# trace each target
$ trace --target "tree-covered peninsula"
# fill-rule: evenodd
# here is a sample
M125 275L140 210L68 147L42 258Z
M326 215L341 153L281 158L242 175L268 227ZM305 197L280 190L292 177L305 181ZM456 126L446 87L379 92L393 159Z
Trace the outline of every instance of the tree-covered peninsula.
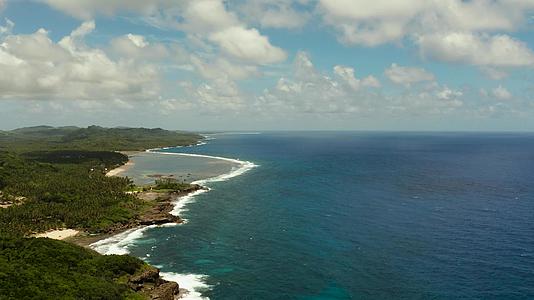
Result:
M33 238L32 235L52 229L71 228L90 233L112 232L146 219L146 212L160 211L162 204L157 201L145 201L130 191L137 189L129 179L105 176L106 171L126 163L129 156L115 151L134 150L196 144L202 137L196 134L158 129L130 128L105 128L94 126L86 128L41 126L0 132L0 282L0 299L61 299L113 299L122 298L141 299L153 297L153 293L174 289L157 276L157 270L132 257L124 256L102 256L93 251L70 243L43 238ZM165 188L174 188L173 192L183 192L196 188L191 186L166 182Z

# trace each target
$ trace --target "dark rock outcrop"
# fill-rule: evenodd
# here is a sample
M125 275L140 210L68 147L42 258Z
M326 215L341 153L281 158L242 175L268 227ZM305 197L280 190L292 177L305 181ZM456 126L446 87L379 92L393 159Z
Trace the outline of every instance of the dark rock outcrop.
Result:
M141 216L138 221L139 225L159 225L167 223L180 223L181 219L177 216L170 214L174 206L172 204L170 199L160 199L158 204L153 207L148 211Z
M159 269L147 265L143 271L130 277L128 281L128 286L135 291L147 296L151 299L158 300L174 300L177 295L178 295L180 290L179 285L175 282L166 281L159 276Z
M151 294L151 299L156 300L174 300L175 296L178 295L179 291L179 285L175 282L166 282L162 284L161 284L154 289Z
M134 275L129 279L129 283L136 284L141 284L149 282L152 283L157 283L158 280L160 280L159 274L159 270L156 268L151 266L147 266L141 273Z
M170 214L174 207L173 202L176 198L186 195L190 193L205 188L197 184L189 186L191 187L185 189L180 192L176 192L162 193L154 199L154 193L148 192L143 195L138 195L142 199L152 199L156 204L152 206L152 208L139 217L137 221L137 225L159 225L167 223L181 223L182 221L180 217Z
M182 223L183 221L180 217L170 214L174 207L173 202L179 197L184 196L192 192L206 188L195 184L179 192L167 192L165 193L148 191L136 194L136 196L150 204L150 208L135 219L133 219L126 223L117 223L108 228L105 232L101 232L99 233L112 234L117 233L132 228L140 226L155 225L160 225L168 223Z

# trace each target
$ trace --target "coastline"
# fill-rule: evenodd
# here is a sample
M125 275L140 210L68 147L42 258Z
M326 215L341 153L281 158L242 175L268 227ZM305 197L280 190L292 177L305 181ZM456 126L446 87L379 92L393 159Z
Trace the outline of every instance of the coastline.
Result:
M33 235L33 237L40 238L48 238L58 240L66 240L75 236L79 234L81 232L80 231L73 229L68 229L62 228L64 229L59 229L51 230Z
M242 161L242 160L223 157L206 155L199 154L183 153L167 152L153 151L158 149L150 149L145 152L151 153L155 153L165 155L171 155L193 157L197 157L215 159L222 160L234 163L240 165L241 167L224 174L223 174L210 178L194 181L190 184L195 184L202 185L211 182L216 182L225 181L231 178L241 175L250 170L258 166L252 162L248 161ZM160 150L165 150L164 148Z
M93 125L86 128L67 126L62 127L36 126L6 131L0 161L4 169L0 177L0 210L2 222L1 237L5 244L0 254L8 281L0 290L2 295L10 295L14 298L37 297L80 297L117 299L124 298L172 299L179 293L178 284L165 281L159 275L159 270L138 258L131 256L104 256L91 249L89 245L95 241L130 228L170 222L176 224L182 222L180 218L170 214L175 199L198 189L182 182L164 178L156 182L148 178L146 183L135 185L127 178L110 176L130 176L128 169L138 162L137 153L149 148L175 144L194 145L203 139L199 134L158 128L132 128L122 127L106 128ZM147 167L165 163L154 156ZM141 199L147 190L158 192ZM81 239L91 239L84 248ZM22 271L19 266L27 266L27 272ZM49 280L43 285L42 276ZM58 268L50 268L51 263Z
M129 192L147 203L146 209L138 216L125 224L117 224L107 232L92 234L85 231L62 228L33 235L37 237L48 238L65 241L97 252L104 255L114 254L121 255L130 254L126 249L121 249L124 243L141 237L144 231L161 226L176 226L184 222L174 211L175 205L181 198L190 197L207 189L197 184L191 184L189 188L179 192L163 191L155 191ZM184 275L160 272L159 268L148 263L145 271L129 279L129 284L137 290L155 299L171 299L196 299L201 296L194 289L203 286L202 277L191 274ZM106 172L106 176L117 176L135 164L130 157L142 151L122 153L128 156L128 163ZM106 245L113 240L111 246Z
M79 245L92 249L102 254L129 254L128 247L138 239L142 237L145 231L153 228L162 227L177 226L188 221L180 217L181 213L185 210L185 206L194 201L196 196L207 192L211 189L206 185L212 182L221 182L240 175L258 166L252 162L229 158L197 154L166 152L160 151L179 147L165 147L165 148L146 149L144 152L157 154L195 157L199 157L223 160L237 164L237 168L233 168L230 172L213 177L199 180L190 183L197 188L180 194L170 195L165 205L165 213L176 218L174 222L169 222L168 218L156 223L146 223L119 229L107 234L89 235L77 234L79 235L69 238L68 240ZM161 272L160 276L162 279L178 283L180 287L180 299L205 299L197 289L208 289L209 287L204 281L206 276L197 274L180 274L172 272ZM110 171L106 176L117 176L128 168L134 165L129 156L134 154L128 153L130 164L125 168L126 164ZM200 146L206 144L202 141L194 145L185 147ZM118 171L107 175L112 171L119 169Z
M129 223L119 224L106 232L92 234L82 231L78 231L77 234L73 234L65 238L66 241L88 248L95 250L91 245L124 233L125 232L134 231L149 226L169 226L181 224L185 221L172 212L175 208L174 203L179 199L204 190L204 187L197 185L192 185L191 189L181 192L156 192L148 191L136 193L136 196L145 202L150 203L142 214L135 219L131 219Z
M106 174L107 177L117 176L124 172L134 165L134 163L130 160L125 164L123 165L108 171Z
M110 177L114 176L118 176L129 169L130 168L136 164L130 158L136 154L143 152L141 151L119 151L118 153L124 154L124 155L128 156L128 161L123 165L117 167L106 172L106 176Z

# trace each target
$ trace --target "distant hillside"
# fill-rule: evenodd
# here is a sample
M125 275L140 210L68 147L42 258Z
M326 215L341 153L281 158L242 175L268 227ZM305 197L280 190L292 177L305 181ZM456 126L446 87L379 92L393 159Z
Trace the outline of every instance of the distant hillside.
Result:
M178 131L170 131L159 128L152 129L142 128L126 128L122 127L112 128L107 128L96 126L90 126L86 128L66 127L36 126L0 132L0 150L23 151L49 150L60 149L72 149L95 150L116 151L139 150L150 148L174 146L181 146L195 144L203 137L194 133Z

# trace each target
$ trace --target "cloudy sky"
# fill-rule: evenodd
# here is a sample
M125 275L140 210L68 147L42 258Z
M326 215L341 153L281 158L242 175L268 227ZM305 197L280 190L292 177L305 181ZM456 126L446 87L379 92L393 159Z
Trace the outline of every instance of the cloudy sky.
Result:
M64 125L144 126L196 130L338 129L359 130L534 130L534 0L228 0L0 0L0 129L43 124Z

